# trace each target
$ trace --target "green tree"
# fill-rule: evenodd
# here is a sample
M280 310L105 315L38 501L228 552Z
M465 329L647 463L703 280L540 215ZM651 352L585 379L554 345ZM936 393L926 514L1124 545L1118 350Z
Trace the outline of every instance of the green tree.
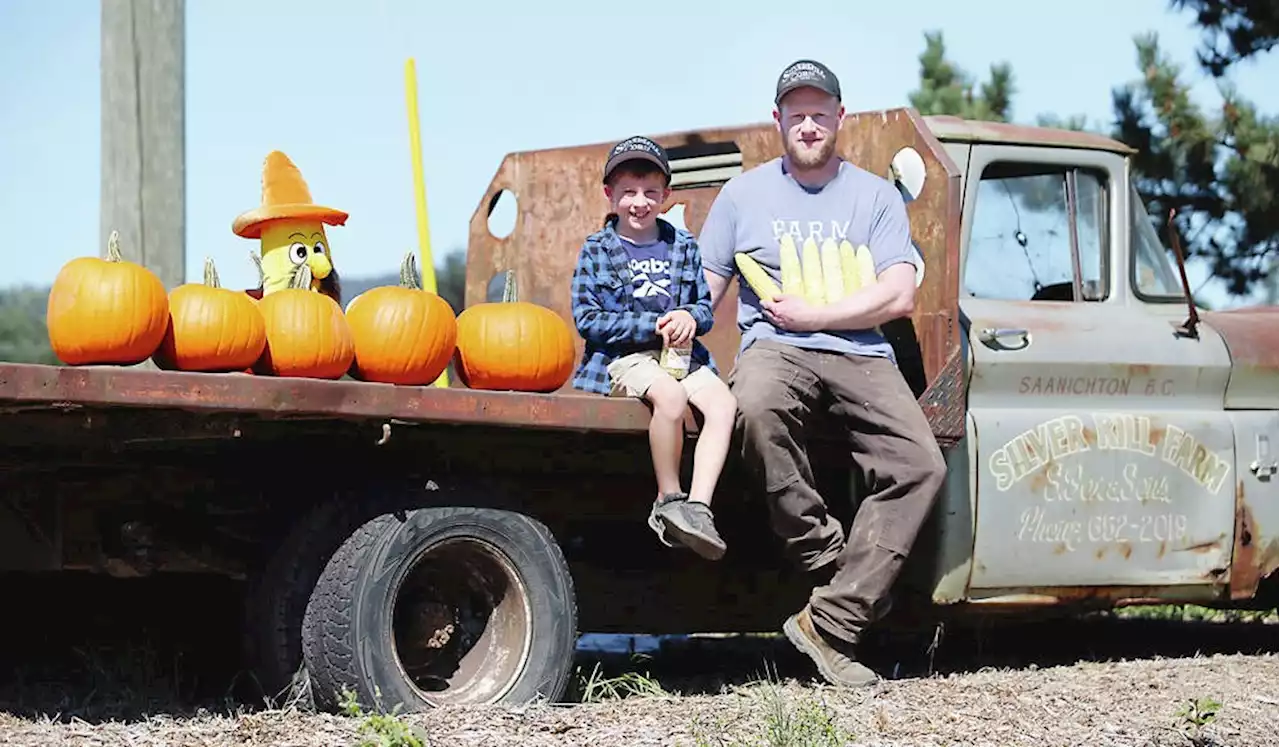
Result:
M1235 64L1274 49L1277 43L1277 31L1280 9L1275 0L1171 0L1171 7L1178 10L1193 10L1196 14L1196 23L1203 29L1203 43L1197 55L1202 68L1215 78L1221 78Z
M920 87L909 94L910 105L925 115L948 114L970 119L1005 122L1010 121L1011 104L1014 91L1012 66L1005 62L993 64L990 69L990 77L986 82L978 83L968 74L946 58L942 31L925 33L926 49L919 57L920 69Z
M17 287L0 291L0 361L55 364L57 360L52 351L45 322L48 288Z
M1172 210L1176 211L1176 227L1188 256L1204 259L1213 275L1223 280L1228 294L1243 297L1269 274L1277 248L1277 151L1278 129L1276 116L1265 116L1229 86L1223 83L1221 112L1208 113L1193 103L1180 68L1161 52L1155 33L1138 37L1136 44L1141 78L1116 89L1113 94L1116 121L1114 136L1136 148L1134 181L1154 220L1162 224Z
M1101 131L1136 148L1133 180L1149 214L1163 237L1170 209L1176 211L1176 229L1188 257L1200 258L1232 297L1248 296L1259 282L1274 283L1277 251L1277 117L1262 114L1227 83L1219 79L1222 103L1220 112L1206 112L1193 103L1182 70L1161 52L1155 34L1140 34L1135 40L1139 77L1113 89L1113 123L1088 129L1084 116L1041 113L1034 118L1037 125ZM926 48L920 56L920 87L908 95L912 105L925 114L948 114L993 121L1012 121L1013 72L1005 61L991 65L991 79L977 90L971 76L947 60L941 32L926 33ZM1194 10L1205 37L1198 55L1203 71L1220 79L1231 65L1276 47L1276 13L1274 0L1171 0L1171 8Z
M461 313L464 309L466 273L466 250L451 251L436 263L436 281L438 294L451 305L456 313Z

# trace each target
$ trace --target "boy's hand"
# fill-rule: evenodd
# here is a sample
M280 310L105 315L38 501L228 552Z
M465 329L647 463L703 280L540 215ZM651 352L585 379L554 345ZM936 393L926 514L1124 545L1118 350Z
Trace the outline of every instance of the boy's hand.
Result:
M692 340L696 329L696 322L690 313L682 309L669 312L659 318L656 329L668 345L682 345Z
M782 294L773 301L761 300L766 319L776 326L789 331L815 331L823 328L824 322L820 310L800 296Z

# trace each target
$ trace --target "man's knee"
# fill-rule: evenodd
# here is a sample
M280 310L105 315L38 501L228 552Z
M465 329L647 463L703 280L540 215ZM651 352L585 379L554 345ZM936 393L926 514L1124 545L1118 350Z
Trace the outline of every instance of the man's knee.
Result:
M921 446L921 455L917 463L917 471L914 477L920 487L932 494L937 494L946 478L947 470L947 465L939 447L932 437Z
M922 513L926 513L935 503L945 481L947 473L947 466L937 445L931 440L921 444L907 458L896 463L894 481L904 485L913 502L920 507Z

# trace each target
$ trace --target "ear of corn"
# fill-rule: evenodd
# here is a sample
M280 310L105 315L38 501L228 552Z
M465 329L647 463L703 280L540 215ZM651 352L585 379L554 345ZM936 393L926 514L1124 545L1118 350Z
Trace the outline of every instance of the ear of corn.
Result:
M754 259L745 253L736 253L735 261L740 271L750 287L762 300L773 301L780 295L780 291L772 279Z
M826 238L823 243L820 251L826 304L833 304L839 302L845 293L845 289L838 247L833 238Z
M825 295L821 259L818 244L811 236L803 244L801 257L804 291L804 296L809 303L816 305L823 305L825 301Z
M867 246L864 244L858 247L856 251L856 256L859 276L863 287L871 285L877 282L877 277L873 259Z
M862 286L861 278L859 274L855 249L848 240L842 240L839 246L840 263L845 293L850 294L856 293Z
M780 254L780 267L782 283L782 292L788 295L803 296L804 290L803 275L798 251L794 241L790 235L784 235L781 240L779 248Z

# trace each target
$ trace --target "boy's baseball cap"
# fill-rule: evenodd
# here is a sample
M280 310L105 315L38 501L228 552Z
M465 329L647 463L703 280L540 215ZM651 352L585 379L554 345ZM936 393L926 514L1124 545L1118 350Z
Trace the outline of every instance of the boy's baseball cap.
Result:
M838 80L834 73L827 67L821 63L813 60L803 59L792 63L783 70L778 79L775 100L777 105L785 95L794 89L807 86L817 88L841 100L841 92Z
M649 161L659 166L667 178L671 178L671 171L666 151L654 141L644 136L632 136L618 143L612 148L604 168L603 180L607 181L609 174L622 163L629 160L640 159Z

